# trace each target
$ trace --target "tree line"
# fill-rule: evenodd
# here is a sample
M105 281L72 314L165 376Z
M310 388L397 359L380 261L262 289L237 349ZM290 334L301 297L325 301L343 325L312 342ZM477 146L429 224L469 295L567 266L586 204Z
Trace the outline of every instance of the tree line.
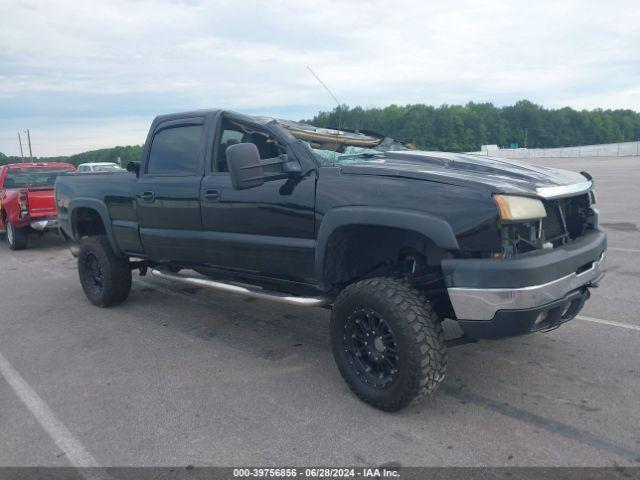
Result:
M490 103L468 103L464 105L444 105L437 107L423 104L393 105L382 108L369 108L341 106L327 112L321 112L305 122L321 127L360 130L372 130L412 144L421 149L452 151L478 151L481 145L494 144L508 148L514 143L520 147L543 148L635 141L640 140L640 113L629 110L575 110L569 107L558 109L548 109L523 99L512 106L497 107Z
M119 146L89 151L68 156L44 157L34 157L34 161L63 162L71 163L76 166L82 163L95 162L110 162L117 163L119 158L123 168L129 161L139 161L142 153L142 146L137 145L133 146ZM19 163L23 160L18 156L7 156L0 152L0 165L12 163ZM29 157L25 157L25 161L29 161Z
M381 108L366 108L343 105L332 110L320 112L311 119L302 121L321 127L357 130L372 130L412 144L421 149L449 151L478 151L481 145L496 144L504 148L516 144L521 147L544 148L635 141L640 140L640 113L630 110L575 110L569 107L558 109L546 109L527 100L522 100L511 106L497 107L490 103L468 103L464 105L442 105L438 107L423 104L391 105ZM116 162L119 156L122 165L139 160L142 152L142 146L136 145L93 150L70 156L50 157L38 157L33 160L60 161L69 162L75 165L87 162ZM0 154L0 165L21 162L20 157Z

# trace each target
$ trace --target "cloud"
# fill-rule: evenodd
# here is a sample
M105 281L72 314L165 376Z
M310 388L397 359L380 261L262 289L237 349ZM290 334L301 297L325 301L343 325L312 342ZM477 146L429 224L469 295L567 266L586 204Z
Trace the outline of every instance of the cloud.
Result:
M120 125L147 121L157 113L218 106L244 111L300 118L333 107L332 100L305 68L310 64L343 103L381 106L391 103L462 103L482 100L506 105L524 97L552 107L640 109L640 5L635 1L515 1L483 0L386 2L382 1L345 2L328 0L215 2L211 1L136 1L85 2L58 0L5 2L0 21L0 152L17 153L16 131L33 126L39 156L134 141L130 131ZM57 132L48 142L37 133Z

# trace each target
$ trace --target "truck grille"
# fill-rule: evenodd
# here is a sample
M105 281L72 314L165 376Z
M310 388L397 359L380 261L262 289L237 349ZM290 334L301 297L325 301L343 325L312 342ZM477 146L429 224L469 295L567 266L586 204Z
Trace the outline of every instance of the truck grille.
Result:
M545 207L547 212L547 216L542 223L542 232L544 237L547 242L551 242L556 246L584 235L587 227L589 217L591 214L589 194L584 194L577 196L553 200L545 201Z
M547 216L541 221L527 222L513 225L507 229L507 250L516 255L542 248L550 243L555 248L583 235L590 226L590 219L593 215L588 194L571 197L544 201Z
M543 219L542 224L543 235L546 241L553 241L566 236L568 232L565 225L566 211L566 207L562 205L557 201L553 202L547 202L546 209L547 213L547 217Z

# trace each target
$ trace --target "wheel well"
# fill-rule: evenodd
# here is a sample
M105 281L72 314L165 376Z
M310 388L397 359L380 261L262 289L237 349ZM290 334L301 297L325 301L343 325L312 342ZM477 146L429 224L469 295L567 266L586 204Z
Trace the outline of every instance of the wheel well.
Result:
M75 237L79 240L84 237L91 236L102 235L106 234L105 226L99 213L95 209L84 207L79 207L73 211L72 224Z
M438 247L427 237L415 231L399 228L371 225L357 225L337 228L329 237L323 266L325 285L339 288L354 281L373 276L381 276L397 273L404 274L405 262L409 261L418 265L419 271L412 272L422 274L429 273L440 274L440 261L445 254L444 250Z

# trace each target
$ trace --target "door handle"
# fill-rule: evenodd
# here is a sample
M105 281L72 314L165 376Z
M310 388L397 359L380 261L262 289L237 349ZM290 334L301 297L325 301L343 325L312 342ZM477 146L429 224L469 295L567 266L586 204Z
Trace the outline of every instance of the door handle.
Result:
M204 196L207 201L212 201L210 202L218 201L220 198L220 194L218 190L216 189L207 189Z
M150 191L140 193L136 196L143 201L148 202L152 202L156 199L155 198L154 192Z

